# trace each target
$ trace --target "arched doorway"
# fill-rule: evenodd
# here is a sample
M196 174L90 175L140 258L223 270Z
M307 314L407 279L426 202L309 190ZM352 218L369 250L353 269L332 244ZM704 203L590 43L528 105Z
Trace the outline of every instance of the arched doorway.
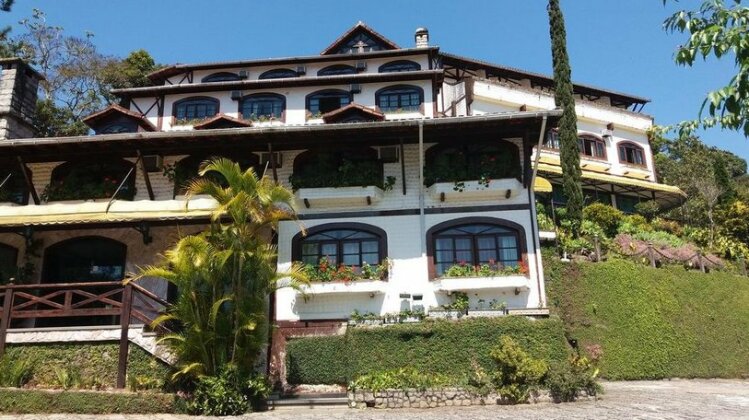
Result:
M105 237L91 236L69 239L55 244L45 249L42 276L42 283L74 283L116 281L124 279L127 246L120 242ZM116 317L107 317L97 318L90 317L86 318L54 318L40 319L36 322L38 326L112 325L117 322ZM92 293L103 292L93 289L86 289Z

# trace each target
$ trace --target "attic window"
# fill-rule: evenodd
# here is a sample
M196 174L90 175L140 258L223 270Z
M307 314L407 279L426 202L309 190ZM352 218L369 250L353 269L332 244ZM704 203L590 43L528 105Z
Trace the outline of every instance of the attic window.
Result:
M356 74L357 72L355 68L348 65L338 64L336 65L332 65L324 68L318 71L317 75L320 76L347 75L350 74Z
M263 73L259 77L259 79L268 79L285 78L289 78L298 77L298 73L290 69L281 68L269 70Z
M382 65L378 68L379 73L395 72L416 71L422 70L420 64L413 61L407 60L397 60Z
M214 73L207 76L202 79L201 82L206 83L221 82L232 81L236 81L240 80L239 75L234 73L228 72L217 72L219 73Z
M338 49L333 52L336 54L349 54L384 50L389 48L374 39L364 32L360 32L360 33L350 38L346 43L341 45Z

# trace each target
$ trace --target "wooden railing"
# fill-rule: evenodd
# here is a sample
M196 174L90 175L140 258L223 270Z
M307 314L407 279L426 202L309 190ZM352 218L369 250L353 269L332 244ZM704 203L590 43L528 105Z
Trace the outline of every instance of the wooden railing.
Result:
M71 318L120 317L120 340L117 387L124 388L127 365L128 345L128 331L132 318L148 325L153 319L153 315L161 312L168 302L138 284L115 281L105 282L18 285L11 284L0 286L0 349L0 358L4 352L8 330L13 320L20 319ZM134 307L133 300L138 296L138 305Z

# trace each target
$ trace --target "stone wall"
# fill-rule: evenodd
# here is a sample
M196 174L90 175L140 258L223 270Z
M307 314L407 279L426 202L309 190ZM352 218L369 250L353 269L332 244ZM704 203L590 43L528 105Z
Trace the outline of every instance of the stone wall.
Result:
M348 391L349 407L354 408L432 408L450 406L463 406L508 404L497 393L491 393L486 396L481 396L462 388L454 387L450 388L392 390L382 390L373 392L368 390ZM547 390L542 390L532 394L529 403L547 403L554 402ZM583 400L593 398L582 391L578 399Z
M36 107L39 76L27 65L20 60L14 59L8 59L1 62L0 79L0 140L4 139L23 138L33 137L32 121Z

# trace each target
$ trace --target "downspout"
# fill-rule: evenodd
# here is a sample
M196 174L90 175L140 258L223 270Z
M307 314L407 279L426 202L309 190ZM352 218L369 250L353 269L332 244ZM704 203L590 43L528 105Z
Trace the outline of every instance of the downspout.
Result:
M537 274L537 287L539 291L539 301L541 307L546 307L546 296L545 289L541 285L541 280L544 276L543 269L541 262L539 234L537 228L537 214L535 202L535 182L537 175L540 158L540 153L546 129L548 115L544 115L542 119L541 129L538 140L531 179L528 191L531 216L531 231L534 245L535 255L535 262Z
M423 120L419 120L418 124L419 146L419 215L421 246L421 252L422 258L426 258L426 239L425 235L426 233L425 225L424 181L424 153L423 130Z

